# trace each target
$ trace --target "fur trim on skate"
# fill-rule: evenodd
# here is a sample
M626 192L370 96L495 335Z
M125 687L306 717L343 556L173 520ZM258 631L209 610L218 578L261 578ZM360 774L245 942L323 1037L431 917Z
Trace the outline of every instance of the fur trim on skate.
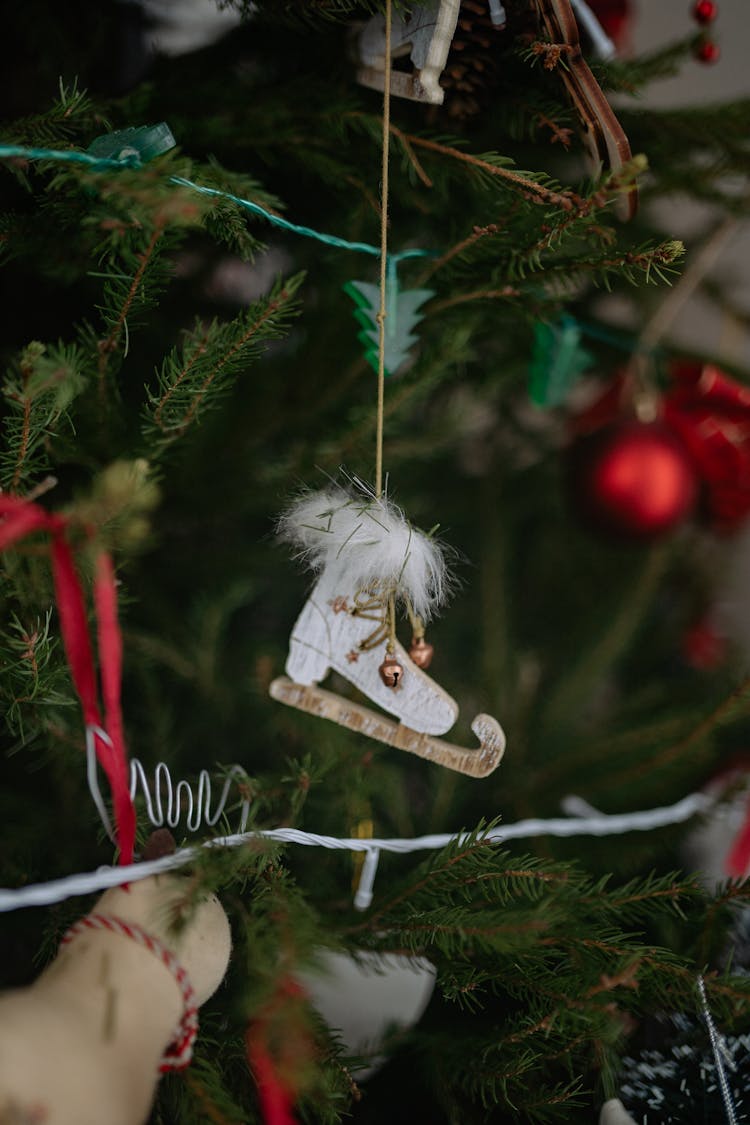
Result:
M345 588L366 588L376 583L393 589L397 597L409 599L414 611L426 622L451 593L452 583L441 546L437 542L409 524L401 510L385 497L377 499L370 493L353 494L333 484L323 491L304 493L280 518L277 529L280 538L296 549L295 557L300 558L317 573L325 570Z

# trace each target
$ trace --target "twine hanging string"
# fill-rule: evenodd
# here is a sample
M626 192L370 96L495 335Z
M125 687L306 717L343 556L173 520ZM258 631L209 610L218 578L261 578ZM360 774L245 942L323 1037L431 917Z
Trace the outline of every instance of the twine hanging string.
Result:
M380 304L377 319L379 333L378 352L375 489L376 499L382 496L385 363L385 333L388 256L387 252L389 184L390 101L391 53L391 33L392 17L391 0L386 0L385 15L385 50L381 190L380 295Z

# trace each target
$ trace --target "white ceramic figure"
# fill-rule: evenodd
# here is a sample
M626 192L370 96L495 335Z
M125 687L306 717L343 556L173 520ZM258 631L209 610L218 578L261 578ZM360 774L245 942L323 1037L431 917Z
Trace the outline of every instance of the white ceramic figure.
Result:
M599 1118L599 1125L636 1125L635 1121L625 1109L621 1101L616 1099L609 1099L602 1107Z
M133 938L105 928L83 929L61 947L57 956L31 986L0 995L0 1122L15 1125L140 1125L147 1119L159 1078L159 1065L181 1022L186 1008L183 989L160 955ZM185 894L186 880L170 875L155 876L105 892L91 912L141 929L172 953L184 970L199 1006L215 991L225 974L232 947L227 915L214 895L198 905L183 929L172 931L173 910Z
M390 1033L407 1030L416 1024L426 1008L434 989L436 970L434 965L424 957L411 957L401 954L380 954L364 951L355 955L326 951L320 954L317 969L300 974L300 980L315 1007L332 1029L338 1032L348 1052L361 1058L363 1063L353 1069L358 1081L367 1078L386 1061L382 1051L385 1037Z

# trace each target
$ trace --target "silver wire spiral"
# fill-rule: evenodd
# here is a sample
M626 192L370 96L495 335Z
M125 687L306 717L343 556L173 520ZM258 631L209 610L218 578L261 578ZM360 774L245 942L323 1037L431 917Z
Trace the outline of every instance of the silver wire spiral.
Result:
M222 787L214 807L211 776L206 769L201 770L195 783L180 779L175 785L168 766L162 760L156 764L151 781L141 762L135 758L130 760L129 794L133 802L140 791L144 801L146 814L152 826L175 828L184 820L186 831L197 832L204 824L210 827L215 826L224 813L232 786L236 786L240 794L238 833L245 833L249 816L250 798L243 790L243 784L250 781L245 769L236 763L226 770ZM107 809L99 787L95 741L96 736L109 744L109 736L99 727L90 726L86 731L87 779L93 801L109 838L115 843L115 836Z
M232 785L236 781L241 792L242 783L249 780L245 770L236 763L227 770L219 797L212 811L212 781L208 771L203 768L199 773L195 789L187 780L181 778L175 785L167 765L161 761L155 767L152 786L141 762L137 758L130 761L130 797L134 801L139 789L144 799L148 818L154 827L176 827L184 816L186 829L192 832L198 831L204 823L212 828L223 815ZM239 832L245 832L249 813L249 798L243 797L240 806Z

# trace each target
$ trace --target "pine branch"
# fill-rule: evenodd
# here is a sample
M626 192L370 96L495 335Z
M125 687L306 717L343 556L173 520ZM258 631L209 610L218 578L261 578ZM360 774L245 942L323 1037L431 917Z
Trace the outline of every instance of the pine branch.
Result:
M102 309L105 321L109 323L109 332L98 344L98 376L101 389L107 370L110 357L117 348L123 331L127 332L128 316L137 300L142 309L148 302L143 289L145 275L154 258L159 240L162 236L164 230L157 225L153 230L143 250L137 254L138 265L132 278L113 278L108 282L105 293L105 303Z
M85 90L79 90L77 80L68 85L59 79L59 97L48 110L19 119L14 122L0 124L0 132L3 142L34 147L58 148L69 142L73 137L84 135L95 126L102 130L106 127L106 123Z
M671 44L635 58L626 60L616 59L606 63L597 62L592 69L604 88L633 94L638 92L640 88L652 81L673 76L678 73L681 66L693 53L695 48L704 38L704 32L695 32Z
M480 171L487 176L500 178L507 184L520 193L522 198L534 203L559 207L566 211L572 210L583 211L586 206L585 200L578 194L569 190L559 190L538 181L542 178L537 174L513 171L505 165L513 162L494 153L477 156L467 153L456 147L411 134L401 134L410 146L424 149L466 164ZM391 124L391 130L398 136L401 131Z
M712 736L715 730L725 723L730 723L745 717L750 703L748 696L750 692L750 677L747 677L682 739L663 750L650 755L651 770L662 770L676 760L684 756L692 748L700 745ZM610 778L611 784L616 787L633 781L640 775L641 767L624 768Z
M144 438L155 437L162 449L184 435L202 412L217 400L240 370L259 355L266 342L283 337L288 330L289 319L296 314L295 296L305 277L302 273L281 284L277 284L267 298L258 301L230 323L212 322L209 326L199 325L188 335L181 356L176 348L165 358L158 374L158 394L150 391L143 423Z
M0 472L4 489L14 494L48 471L51 465L49 443L55 436L73 400L83 389L86 358L78 347L61 343L47 347L36 341L28 346L8 373L3 383L2 391L8 410L2 424L4 441L0 453Z

